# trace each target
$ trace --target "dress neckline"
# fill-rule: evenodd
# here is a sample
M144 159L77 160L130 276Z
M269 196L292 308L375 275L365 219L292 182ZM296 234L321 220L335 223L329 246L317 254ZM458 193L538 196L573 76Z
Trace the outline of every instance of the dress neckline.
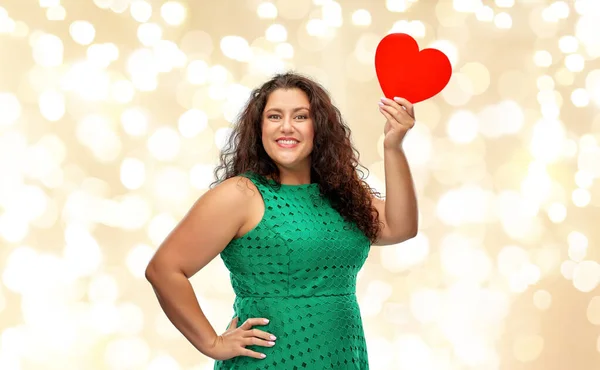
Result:
M318 185L318 183L298 184L282 184L284 183L280 184L282 188L304 188L317 187ZM265 177L268 182L273 185L275 185L277 184L273 179L267 178Z
M279 184L281 189L291 189L289 190L296 189L318 189L318 183L314 182L306 184ZM263 175L261 175L253 171L246 171L249 173L253 176L255 177L262 178L268 184L271 186L277 186L277 185L276 181Z

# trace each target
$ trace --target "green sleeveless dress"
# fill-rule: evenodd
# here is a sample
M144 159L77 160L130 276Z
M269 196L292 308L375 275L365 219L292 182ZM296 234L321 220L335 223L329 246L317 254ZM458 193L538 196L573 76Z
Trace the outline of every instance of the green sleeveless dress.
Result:
M230 273L231 283L236 296L233 306L233 317L239 317L239 326L248 318L269 318L269 324L253 327L274 334L277 338L273 347L251 346L245 347L267 355L263 360L240 355L225 361L215 360L214 369L263 370L369 369L367 350L360 311L356 296L356 278L369 253L370 241L355 225L344 220L341 216L320 193L318 184L284 185L278 190L271 187L274 181L251 172L240 175L250 179L261 193L265 206L264 216L256 227L240 238L232 240L220 255Z

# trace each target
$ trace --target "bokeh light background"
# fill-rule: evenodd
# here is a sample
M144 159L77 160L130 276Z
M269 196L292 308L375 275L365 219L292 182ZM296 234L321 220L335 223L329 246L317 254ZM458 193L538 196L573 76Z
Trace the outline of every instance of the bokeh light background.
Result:
M198 353L167 320L144 276L144 268L157 246L210 184L218 152L250 90L277 72L293 69L316 78L328 88L353 131L353 139L370 174L368 182L384 192L382 137L384 120L376 107L381 93L374 71L374 51L387 32L408 32L424 47L437 47L448 55L455 71L447 88L434 98L416 105L417 124L404 143L418 189L421 223L419 236L401 245L374 248L359 278L358 291L373 369L430 370L600 369L600 212L600 64L600 1L493 0L272 0L200 1L120 0L2 0L0 10L0 370L53 369L112 369L191 370L212 369L212 361ZM223 262L217 258L191 279L201 306L216 330L221 334L232 314L233 294Z

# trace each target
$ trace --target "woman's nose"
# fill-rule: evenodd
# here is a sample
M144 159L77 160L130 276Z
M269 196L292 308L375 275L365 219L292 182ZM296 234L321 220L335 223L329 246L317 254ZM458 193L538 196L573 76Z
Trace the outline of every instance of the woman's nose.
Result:
M281 129L284 130L288 131L288 130L292 129L292 119L290 118L285 118L283 119L282 120Z

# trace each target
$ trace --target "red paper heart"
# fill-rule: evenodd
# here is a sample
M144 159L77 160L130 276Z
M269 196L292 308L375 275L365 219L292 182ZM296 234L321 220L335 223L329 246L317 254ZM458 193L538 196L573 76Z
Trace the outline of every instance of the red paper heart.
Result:
M449 82L452 72L452 68L448 57L441 51L431 48L424 49L420 51L417 42L409 35L401 33L392 33L383 38L376 49L375 60L376 73L382 90L387 98L402 97L413 103L425 100L439 93Z

